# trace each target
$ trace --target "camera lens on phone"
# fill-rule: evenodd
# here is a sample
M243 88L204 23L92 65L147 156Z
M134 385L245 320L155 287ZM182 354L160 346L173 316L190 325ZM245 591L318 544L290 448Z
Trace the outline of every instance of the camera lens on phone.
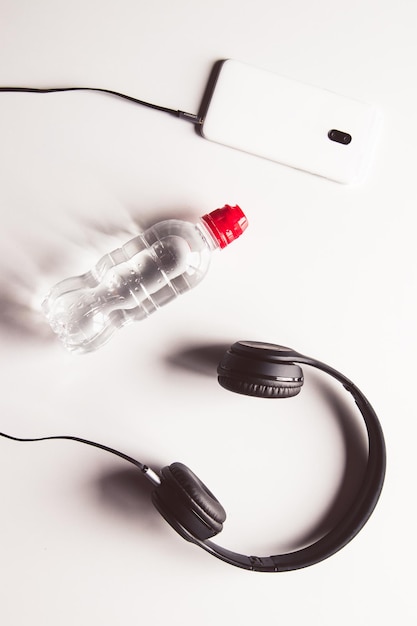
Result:
M330 140L344 145L348 145L352 140L352 139L351 135L345 132L334 129L333 129L328 132L328 136Z

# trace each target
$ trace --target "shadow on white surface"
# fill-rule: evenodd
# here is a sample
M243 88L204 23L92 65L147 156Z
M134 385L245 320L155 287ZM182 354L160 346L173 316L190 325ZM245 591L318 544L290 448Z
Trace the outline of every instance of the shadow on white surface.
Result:
M154 488L140 473L137 469L129 468L107 473L100 477L97 485L100 503L126 518L136 521L140 527L155 529L155 521L160 519L160 516L153 505L151 499L151 493Z
M225 343L214 343L214 344L195 346L185 346L177 351L166 356L165 362L169 367L183 369L202 375L212 376L216 375L217 366L221 358L230 345Z
M29 338L33 340L38 340L42 342L51 341L53 336L40 311L35 308L31 303L34 298L34 293L31 289L30 285L19 282L20 276L9 275L8 277L2 279L0 283L0 332L12 339L26 340Z

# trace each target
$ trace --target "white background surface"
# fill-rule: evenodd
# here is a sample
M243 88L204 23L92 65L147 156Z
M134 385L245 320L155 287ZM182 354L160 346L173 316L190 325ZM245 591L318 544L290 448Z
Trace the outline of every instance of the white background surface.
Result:
M176 109L197 113L212 64L230 56L299 80L379 105L385 122L372 172L362 186L346 187L205 141L184 121L100 94L0 95L0 305L1 431L25 437L64 433L90 438L120 449L157 469L176 460L186 463L209 485L229 514L218 542L234 550L263 555L292 549L327 526L348 507L364 466L353 423L356 415L345 392L306 368L304 389L298 398L274 404L229 393L217 386L215 371L219 348L240 339L263 340L292 346L341 370L365 392L381 419L387 440L389 470L380 503L366 527L347 548L317 566L286 574L255 574L226 565L178 537L151 506L149 489L122 460L70 441L22 444L0 439L1 538L0 619L6 626L140 623L186 625L274 623L348 626L383 623L414 624L417 617L414 600L416 433L414 404L415 298L416 111L417 5L412 0L286 1L196 1L0 0L0 84L38 87L84 85L109 88ZM55 281L87 270L102 255L161 218L180 217L192 220L226 203L240 203L251 223L241 240L214 256L205 283L145 321L125 328L98 352L85 356L67 354L36 311L43 294Z

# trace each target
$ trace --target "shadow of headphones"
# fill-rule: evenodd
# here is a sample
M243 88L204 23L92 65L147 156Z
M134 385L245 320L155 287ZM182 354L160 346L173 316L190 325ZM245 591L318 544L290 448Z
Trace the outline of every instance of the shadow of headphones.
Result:
M367 466L361 486L352 505L342 520L324 536L307 547L287 553L262 557L241 555L216 544L210 540L222 530L226 515L224 508L210 490L187 466L177 462L163 468L159 475L147 466L120 452L106 446L76 437L66 436L47 437L35 439L21 439L0 433L0 435L19 441L38 441L48 439L71 439L106 450L136 465L155 486L152 496L153 504L165 519L184 539L197 545L214 556L232 565L249 570L268 572L281 572L303 568L317 563L333 555L351 541L363 527L374 510L380 495L385 477L386 455L384 438L380 423L370 403L358 388L348 379L330 366L285 347L259 342L240 341L233 344L223 356L218 367L218 381L225 389L242 394L263 398L287 398L297 395L300 391L304 380L301 364L311 366L328 374L340 382L353 397L365 422L369 442Z

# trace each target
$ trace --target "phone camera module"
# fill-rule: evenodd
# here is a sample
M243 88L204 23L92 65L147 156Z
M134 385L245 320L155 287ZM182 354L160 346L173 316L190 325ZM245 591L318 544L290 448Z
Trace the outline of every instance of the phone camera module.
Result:
M352 140L352 139L351 135L345 132L334 129L333 129L328 132L328 136L330 140L344 145L348 145Z

